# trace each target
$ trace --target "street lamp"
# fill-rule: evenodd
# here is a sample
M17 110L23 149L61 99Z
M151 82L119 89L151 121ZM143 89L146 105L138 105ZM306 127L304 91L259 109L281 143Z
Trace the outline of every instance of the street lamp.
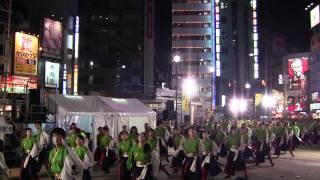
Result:
M276 105L276 101L274 97L270 95L264 95L262 98L262 106L266 108L272 108Z
M181 61L181 57L179 55L175 55L173 59L173 60L175 64L175 68L176 82L176 100L175 98L176 102L176 121L178 121L178 115L177 117L178 113L178 74L177 76L178 71L177 67L179 62ZM182 109L181 110L182 112Z
M246 90L247 89L250 89L251 88L251 84L248 83L248 81L245 85Z
M245 112L247 109L248 103L247 105L247 100L242 98L238 99L240 98L234 98L230 100L229 108L230 110L233 114L238 116L239 112L241 114Z
M193 123L193 118L191 118L192 112L192 105L191 100L192 102L192 97L196 92L196 88L197 90L196 85L197 87L195 80L193 78L189 77L183 80L182 88L184 93L184 94L188 96L189 100L189 105L190 103L189 107L190 109L189 108L190 121L192 125Z
M122 69L125 69L127 67L124 65L122 65Z
M92 65L93 67L94 63L91 59L90 64L91 67Z

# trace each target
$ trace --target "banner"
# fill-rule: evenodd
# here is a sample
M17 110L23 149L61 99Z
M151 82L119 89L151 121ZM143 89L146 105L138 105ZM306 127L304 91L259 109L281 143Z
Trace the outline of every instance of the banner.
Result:
M185 112L189 112L189 99L185 94L182 98L182 110Z
M42 52L42 56L51 58L56 59L61 59L61 55L62 37L62 23L58 21L53 20L46 18L44 20L43 37Z
M37 89L37 78L35 77L27 77L17 76L13 76L9 75L11 76L7 76L7 80L5 83L5 79L2 75L0 78L0 87L2 91L4 91L5 85L6 82L6 92L11 93L26 93L26 89Z
M307 79L307 71L309 70L308 65L308 58L304 57L300 58L293 58L288 60L288 66L289 84L289 89L301 90L302 92L306 91Z
M262 100L262 94L258 93L256 93L255 96L255 107L259 106L261 104Z
M14 72L15 74L36 76L37 74L37 70L38 50L39 48L38 43L38 37L18 32L16 32L15 34L15 38L14 59Z
M59 88L59 75L60 65L59 63L55 63L47 61L45 63L45 86L48 87Z

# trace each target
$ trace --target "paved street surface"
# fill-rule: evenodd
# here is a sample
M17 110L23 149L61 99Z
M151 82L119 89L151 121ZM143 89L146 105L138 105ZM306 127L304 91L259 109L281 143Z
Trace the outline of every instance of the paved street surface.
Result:
M253 164L248 164L248 172L250 180L291 180L295 179L306 180L319 180L320 174L320 146L315 147L302 147L298 149L294 152L295 156L294 158L288 153L283 155L278 158L273 158L275 166L272 168L267 160L265 164L261 164L260 167L257 167ZM105 174L97 169L96 168L93 177L94 180L117 180L117 170L115 166L109 175L103 175ZM176 180L180 179L180 173L168 177L164 174L160 173L158 180ZM221 180L219 179L224 179L224 174L220 174L219 176L212 178L209 179ZM11 179L17 179L17 174L17 170L13 170L12 173L15 177ZM49 180L43 173L40 179ZM241 176L242 176L242 173L237 173ZM169 169L169 167L166 168Z

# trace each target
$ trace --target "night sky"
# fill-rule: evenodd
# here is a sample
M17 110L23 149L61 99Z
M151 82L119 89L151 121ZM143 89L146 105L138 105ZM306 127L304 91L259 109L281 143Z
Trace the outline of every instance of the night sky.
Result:
M310 41L311 35L309 15L309 11L305 11L305 7L316 0L260 0L259 3L260 26L262 34L266 34L285 38L287 45L289 51L293 49L299 52L308 51L310 48Z

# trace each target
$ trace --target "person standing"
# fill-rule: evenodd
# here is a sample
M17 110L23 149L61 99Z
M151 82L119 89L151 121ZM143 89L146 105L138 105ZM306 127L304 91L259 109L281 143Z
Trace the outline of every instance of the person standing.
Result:
M85 139L84 138L82 135L79 135L76 139L76 146L74 149L74 150L76 154L83 163L84 164L83 175L82 180L91 180L91 172L93 164L93 157L91 152L90 151L84 144Z
M244 174L245 178L248 178L245 160L244 159L240 148L241 144L241 137L238 130L236 126L232 125L230 129L230 133L227 139L227 147L229 151L228 154L227 158L227 162L225 166L225 170L224 170L227 175L225 178L230 178L230 177L235 175L235 171L244 171Z
M197 136L196 138L196 133L193 127L190 127L188 130L188 136L183 143L183 146L184 152L186 156L182 169L183 169L182 176L182 180L191 180L200 179L201 176L200 171L199 155L200 151L200 140Z
M68 180L72 179L81 180L82 178L82 172L84 168L84 164L82 162L73 151L63 144L64 139L66 136L66 134L64 130L60 128L54 128L51 134L52 140L52 142L54 146L52 150L50 151L49 156L49 168L50 172L55 180Z
M48 155L47 153L47 149L49 142L49 136L42 128L42 124L40 121L36 121L38 122L35 122L35 126L37 131L35 137L35 138L37 142L38 150L39 154L38 163L37 172L40 172L42 164L44 164L47 170L49 167L47 159Z
M109 174L110 172L110 165L111 167L116 159L114 151L112 149L112 142L113 138L109 135L109 129L108 127L104 127L103 129L104 135L101 139L100 144L100 148L102 151L101 153L100 164L102 168L102 170L106 173L104 174Z
M101 153L102 149L101 151L100 146L101 139L104 135L102 126L101 128L100 126L98 129L98 134L96 136L96 141L97 145L94 153L94 160L95 162L99 162L100 161Z
M129 140L127 132L122 131L119 136L120 137L120 141L118 144L119 163L119 170L118 179L121 180L127 180L131 179L131 173L128 168L127 166L127 162L129 157L130 150L132 146L132 141Z
M22 139L21 145L21 149L23 153L23 157L22 164L20 172L20 179L23 180L33 180L38 179L37 172L37 164L34 158L37 156L37 152L35 152L37 148L36 140L32 136L32 132L31 128L27 128L25 129L26 137Z
M130 135L129 133L128 139L132 141L133 143L137 143L138 141L138 135L139 137L138 131L136 126L132 126L130 130Z
M76 139L78 135L77 131L77 127L75 123L72 123L69 130L70 130L70 131L67 138L67 142L69 147L74 148L76 145Z
M202 133L202 138L200 142L202 151L201 162L200 160L201 166L201 178L202 180L206 180L207 178L208 173L209 171L211 175L214 176L218 175L221 171L221 169L218 164L216 160L215 156L217 153L218 146L210 139L208 134L207 131L204 130Z
M133 174L133 180L151 180L153 179L152 174L152 166L151 164L152 150L150 146L147 142L146 135L145 133L141 133L138 138L138 143L134 145L133 146L130 151L129 158L127 162L127 166L129 170L132 170Z

